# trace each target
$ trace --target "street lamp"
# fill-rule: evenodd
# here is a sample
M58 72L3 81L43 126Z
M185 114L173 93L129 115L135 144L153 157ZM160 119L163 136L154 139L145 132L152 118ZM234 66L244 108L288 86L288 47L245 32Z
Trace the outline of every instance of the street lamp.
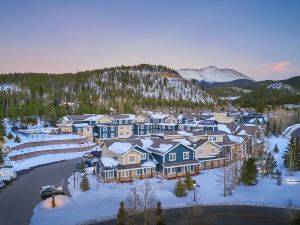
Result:
M196 181L193 182L194 196L194 200L193 200L195 204L196 200L195 192L196 188Z

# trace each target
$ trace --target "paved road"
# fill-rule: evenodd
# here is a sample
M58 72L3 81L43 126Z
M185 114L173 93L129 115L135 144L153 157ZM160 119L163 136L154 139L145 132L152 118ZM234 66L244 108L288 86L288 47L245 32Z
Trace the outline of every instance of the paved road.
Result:
M81 158L71 160L63 161L41 166L35 167L36 168L22 172L20 177L10 185L5 188L0 190L0 225L26 225L30 223L30 219L32 215L32 211L38 202L39 203L41 200L39 194L40 188L45 185L53 184L56 185L60 185L63 178L67 178L71 176L75 168L75 164L81 160ZM66 182L64 182L64 186L66 186Z
M294 131L294 135L300 138L300 128L299 128Z
M194 225L288 225L288 220L285 209L266 207L242 206L204 206L200 208L203 211L199 214L195 213L192 220L190 215L190 211L186 209L171 209L166 211L167 225L185 225L189 224ZM89 225L115 225L115 221L108 221L106 222L91 224Z

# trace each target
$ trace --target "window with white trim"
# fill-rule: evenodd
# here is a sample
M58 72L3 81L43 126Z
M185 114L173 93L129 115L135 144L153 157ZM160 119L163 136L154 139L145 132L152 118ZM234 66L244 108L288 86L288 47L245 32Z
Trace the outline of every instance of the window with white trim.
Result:
M137 173L136 171L137 175L141 175L142 173L142 169L137 169Z
M192 166L190 165L187 166L187 171L191 171L192 170Z
M183 158L184 160L189 159L189 152L183 152Z
M216 153L216 149L215 148L211 148L211 153Z
M128 162L131 163L135 163L136 162L136 158L135 155L132 155L128 156Z
M185 172L185 166L182 166L181 168L181 172Z
M105 132L103 135L103 138L107 138L107 134Z
M122 177L128 177L129 175L129 171L122 171L121 174Z
M106 132L107 131L107 127L103 127L103 132Z
M141 160L145 160L147 157L146 153L142 153L141 156Z
M113 133L111 133L111 137L114 138L115 136L115 134Z
M204 153L204 149L200 148L202 149L199 149L199 155L203 155Z
M143 135L144 133L143 129L142 131L141 129L140 134Z
M106 178L113 178L114 176L114 171L109 171L105 172L106 174Z
M170 153L169 156L169 161L175 161L176 159L176 153Z
M143 129L144 129L144 125L141 125L140 128Z
M176 168L167 168L167 173L169 174L173 174L177 172Z
M147 174L147 168L144 168L143 171L144 174Z

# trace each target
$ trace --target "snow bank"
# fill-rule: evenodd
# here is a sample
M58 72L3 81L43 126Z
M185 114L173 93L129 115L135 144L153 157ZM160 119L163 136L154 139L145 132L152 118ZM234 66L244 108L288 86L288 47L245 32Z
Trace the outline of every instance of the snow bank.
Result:
M299 128L300 128L300 124L294 124L294 125L287 127L283 133L281 134L284 136L288 138L290 138L293 132Z

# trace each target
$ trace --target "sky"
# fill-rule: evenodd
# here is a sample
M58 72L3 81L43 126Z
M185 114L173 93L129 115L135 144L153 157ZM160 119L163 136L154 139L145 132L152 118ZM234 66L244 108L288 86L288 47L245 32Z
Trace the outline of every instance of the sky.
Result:
M124 65L134 65L142 63L161 64L176 69L191 68L195 69L210 66L235 69L257 80L276 79L283 79L294 76L300 75L300 0L161 0L17 0L2 0L0 4L0 73L27 72L42 72L53 73L74 72L99 68Z

